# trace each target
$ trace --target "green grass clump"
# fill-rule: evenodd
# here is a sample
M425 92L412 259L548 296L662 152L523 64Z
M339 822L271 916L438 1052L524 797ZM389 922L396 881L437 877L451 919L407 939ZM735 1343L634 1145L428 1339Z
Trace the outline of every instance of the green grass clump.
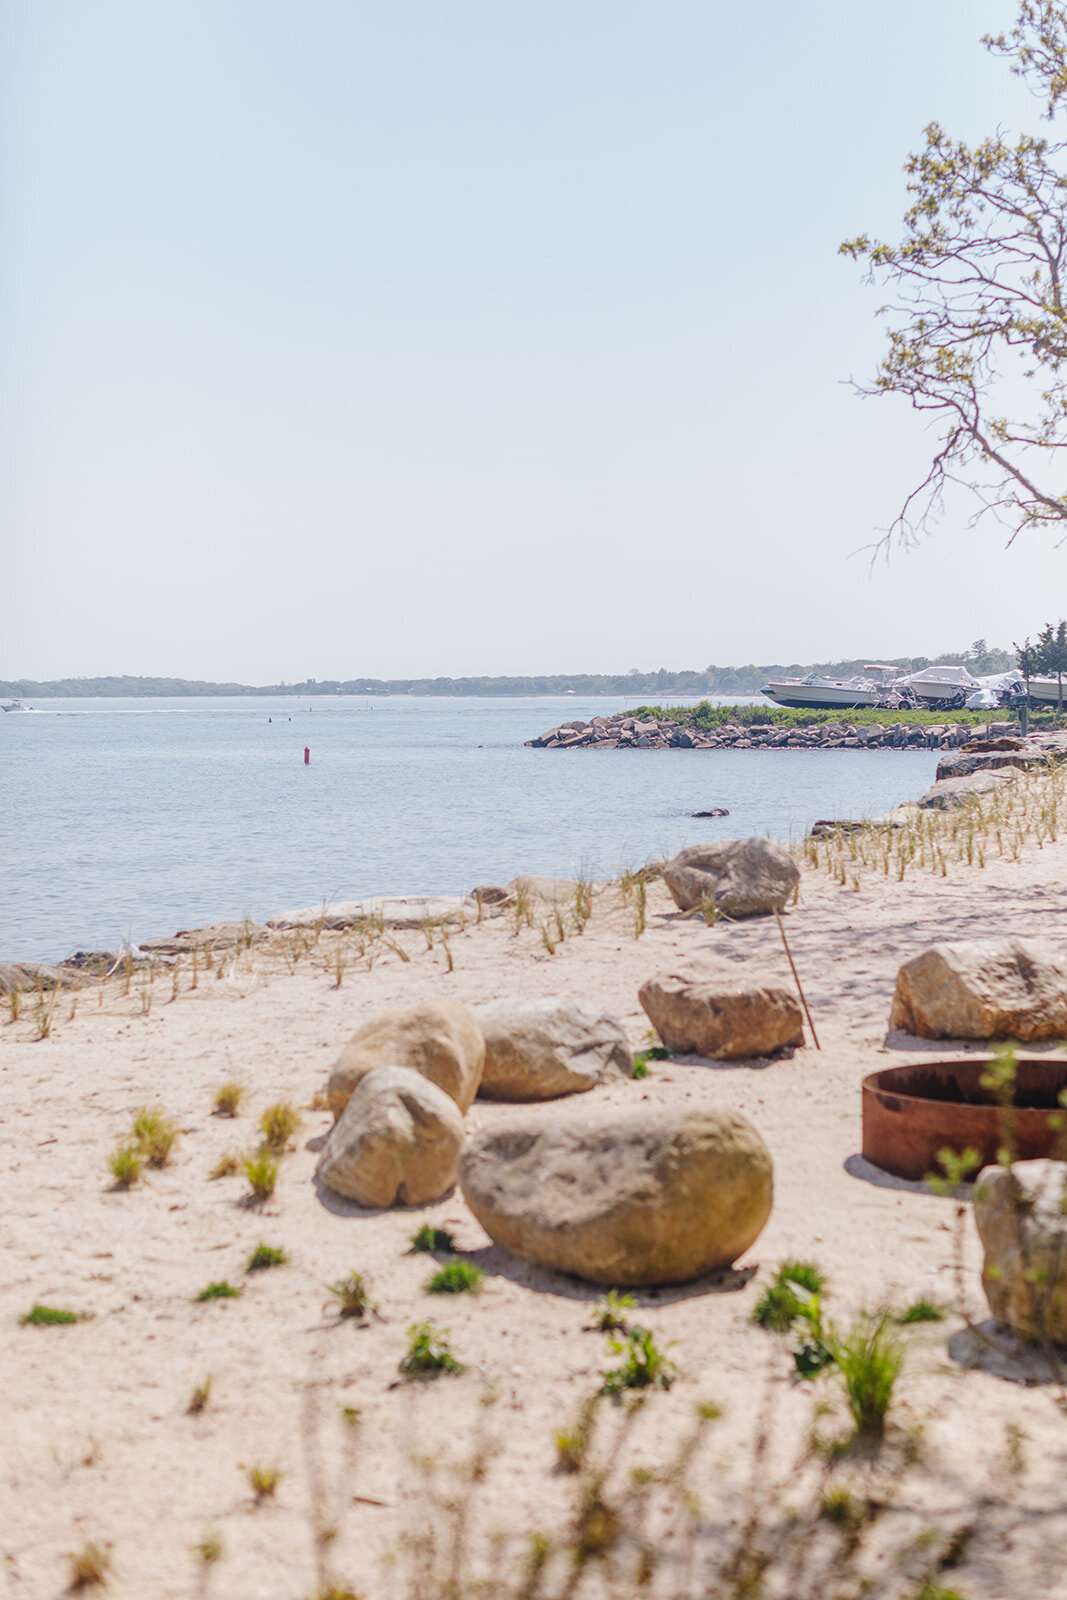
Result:
M282 1101L273 1104L265 1109L260 1119L259 1126L267 1149L276 1153L281 1153L300 1127L301 1121L299 1114L295 1107L288 1101Z
M267 1150L260 1150L242 1158L241 1165L250 1187L253 1200L259 1202L266 1201L273 1193L276 1185L279 1169L278 1160Z
M633 1078L641 1079L649 1077L649 1062L670 1059L671 1052L663 1046L656 1046L636 1053L634 1057Z
M445 1230L424 1223L412 1237L409 1253L425 1252L430 1253L454 1253L456 1248L453 1236Z
M188 1414L195 1415L202 1413L208 1405L214 1381L209 1373L194 1386L186 1409Z
M651 1331L637 1326L628 1329L622 1339L609 1338L609 1343L614 1354L620 1358L619 1365L606 1371L599 1393L618 1398L624 1390L657 1387L667 1390L671 1387L677 1375L677 1368L656 1345Z
M421 1323L409 1329L409 1343L408 1352L399 1364L399 1372L406 1378L414 1380L432 1380L443 1374L457 1375L466 1370L452 1352L448 1339L448 1330L440 1329L429 1323Z
M832 722L874 726L891 726L902 724L924 726L960 723L969 726L984 724L990 716L1011 720L1008 712L936 711L922 709L878 710L871 708L840 708L828 711L811 708L795 708L764 705L714 705L705 700L695 705L672 707L644 705L624 714L640 720L662 720L667 718L707 732L728 724L746 727L774 726L791 729L817 726Z
M55 1326L75 1324L87 1319L85 1314L50 1307L39 1304L35 1304L30 1311L20 1318L20 1324L26 1326Z
M426 1282L424 1286L427 1292L439 1294L455 1294L467 1292L475 1293L480 1291L485 1277L484 1271L475 1264L466 1260L456 1259L440 1267Z
M903 1365L904 1350L893 1332L890 1317L885 1313L875 1316L860 1316L845 1336L830 1335L830 1342L833 1359L840 1372L857 1435L869 1439L881 1439L896 1382Z
M204 1302L219 1299L226 1299L239 1297L243 1291L229 1284L225 1279L208 1285L193 1298L198 1302Z
M925 1298L921 1298L913 1303L902 1313L896 1319L898 1325L904 1326L923 1323L943 1321L945 1314L944 1307Z
M112 1175L117 1189L129 1189L140 1177L142 1160L139 1148L135 1143L123 1141L116 1148L108 1159L108 1168Z
M610 1290L598 1300L594 1308L592 1322L589 1326L597 1331L608 1333L615 1331L626 1331L628 1327L626 1312L633 1309L636 1303L633 1297L627 1294L621 1294L614 1290Z
M245 1092L242 1085L234 1081L227 1081L218 1088L215 1094L213 1102L213 1115L234 1118L237 1114Z
M69 1592L77 1592L106 1583L112 1565L111 1556L106 1549L95 1543L90 1542L83 1546L81 1550L69 1555Z
M812 1263L790 1260L782 1264L754 1308L753 1318L759 1325L774 1331L787 1331L797 1319L805 1314L808 1295L820 1295L825 1285L825 1275ZM806 1293L797 1294L797 1288Z
M275 1496L277 1488L284 1474L274 1466L257 1464L245 1469L246 1478L253 1492L257 1504Z
M331 1285L326 1285L327 1290L339 1300L339 1315L342 1319L347 1318L361 1319L370 1314L376 1314L378 1309L376 1302L371 1298L368 1283L360 1273L353 1271L344 1278Z
M160 1107L142 1107L135 1115L132 1130L132 1136L142 1157L152 1166L160 1168L168 1164L179 1130L173 1120L167 1117Z
M289 1258L284 1249L272 1247L261 1242L252 1253L247 1264L247 1272L254 1272L281 1266L288 1264Z

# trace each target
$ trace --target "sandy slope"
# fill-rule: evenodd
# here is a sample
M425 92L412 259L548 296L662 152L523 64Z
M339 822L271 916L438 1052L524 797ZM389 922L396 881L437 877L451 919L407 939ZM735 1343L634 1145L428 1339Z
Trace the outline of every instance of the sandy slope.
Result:
M620 1014L636 1047L649 1042L636 991L651 972L691 967L710 952L788 982L774 923L714 926L677 918L662 885L652 885L644 937L615 889L600 897L589 925L549 954L537 933L500 918L453 938L454 973L419 934L400 935L410 962L386 952L370 970L354 961L335 988L328 936L289 973L277 945L245 951L222 978L210 972L171 1002L171 974L158 977L145 1015L139 985L113 981L60 1000L51 1037L37 1041L31 1012L0 1030L0 1593L37 1598L63 1592L69 1552L90 1539L111 1543L115 1597L199 1594L191 1544L215 1529L227 1552L211 1579L211 1594L297 1600L316 1585L309 1520L309 1393L319 1398L321 1428L310 1461L340 1479L346 1514L332 1553L354 1587L380 1592L378 1557L419 1514L408 1450L461 1452L477 1421L486 1384L498 1397L490 1418L502 1452L486 1496L488 1526L547 1525L567 1486L553 1471L553 1429L570 1418L606 1364L603 1337L583 1330L594 1291L517 1263L492 1248L457 1194L424 1211L370 1215L316 1192L311 1175L328 1115L310 1110L272 1201L260 1212L243 1206L244 1179L207 1177L224 1150L251 1146L260 1110L281 1097L307 1108L344 1038L378 1008L419 998L570 994ZM952 1299L951 1202L885 1180L859 1160L861 1076L913 1052L918 1043L884 1035L897 965L935 938L1009 931L1067 942L1066 843L936 877L913 870L903 882L866 875L858 893L807 867L788 928L824 1048L763 1066L657 1063L652 1076L566 1102L576 1117L603 1103L707 1102L734 1105L753 1117L776 1162L776 1208L746 1266L771 1267L788 1254L814 1257L829 1271L836 1315L885 1300ZM1067 1428L1046 1387L1024 1388L950 1358L958 1317L916 1335L901 1391L901 1420L924 1419L930 1473L922 1515L933 1516L1003 1483L1004 1425L1015 1420L1030 1440L1015 1503L1051 1512L1012 1531L1009 1507L954 1579L967 1595L1065 1595L1063 1484ZM736 1468L770 1374L786 1431L799 1436L811 1409L808 1387L790 1387L782 1345L750 1323L759 1280L737 1279L642 1296L642 1320L672 1345L681 1380L650 1407L642 1429L644 1459L663 1455L701 1395L726 1407L721 1436ZM174 1164L126 1194L111 1192L104 1160L141 1103L161 1103L184 1129ZM490 1275L482 1295L441 1303L422 1291L431 1260L404 1253L411 1233L425 1217L450 1228ZM448 1326L468 1374L415 1391L394 1381L410 1323L429 1317ZM370 1275L383 1318L365 1329L337 1323L322 1286L354 1267ZM17 1320L35 1301L94 1313L74 1328L22 1329ZM241 1468L259 1462L284 1469L275 1503L255 1510ZM248 1085L247 1107L235 1123L210 1116L214 1087L231 1076ZM293 1264L248 1280L242 1263L259 1240L286 1247ZM220 1277L246 1286L242 1299L199 1305L191 1296ZM364 1419L353 1461L346 1456L339 1407L358 1406ZM210 1407L198 1418L185 1413L192 1385L207 1372L215 1380ZM514 1111L477 1102L468 1121L476 1127ZM971 1240L968 1294L982 1313Z

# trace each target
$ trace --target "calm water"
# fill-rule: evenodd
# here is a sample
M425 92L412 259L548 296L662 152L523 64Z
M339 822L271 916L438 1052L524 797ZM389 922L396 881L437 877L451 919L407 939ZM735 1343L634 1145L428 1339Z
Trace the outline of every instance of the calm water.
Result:
M285 909L377 893L464 892L478 883L505 882L520 871L606 874L703 839L751 835L798 836L817 817L873 815L923 791L934 778L934 752L544 751L525 749L522 741L563 720L625 709L624 700L336 698L299 702L264 699L45 701L35 715L0 715L0 959L60 959L78 948L107 948L228 917L266 918ZM722 804L729 818L695 821L687 813Z

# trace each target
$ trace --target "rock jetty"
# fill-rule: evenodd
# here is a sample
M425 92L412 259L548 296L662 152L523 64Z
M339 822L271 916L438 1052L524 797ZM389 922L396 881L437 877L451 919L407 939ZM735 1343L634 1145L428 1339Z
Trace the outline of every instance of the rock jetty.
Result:
M567 722L525 742L528 747L556 749L588 748L605 749L625 748L648 749L685 748L708 749L907 748L956 749L975 739L976 728L965 724L924 725L903 723L881 726L835 721L792 728L772 723L743 725L729 722L705 731L671 718L651 719L619 714ZM1015 731L1015 723L993 723L990 731L1005 735Z

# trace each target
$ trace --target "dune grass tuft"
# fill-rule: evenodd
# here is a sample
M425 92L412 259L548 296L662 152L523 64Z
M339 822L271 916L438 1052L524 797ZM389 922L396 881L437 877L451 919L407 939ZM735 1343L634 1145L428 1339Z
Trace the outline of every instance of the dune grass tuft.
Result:
M409 1253L425 1252L430 1253L454 1253L456 1249L453 1237L448 1231L436 1228L428 1224L423 1224L411 1239Z
M485 1276L484 1270L468 1260L455 1259L443 1265L428 1278L424 1286L427 1292L437 1294L477 1293L481 1290Z
M103 1585L107 1580L112 1566L110 1553L103 1547L93 1542L88 1542L79 1551L69 1555L69 1591L77 1593L91 1587Z
M465 1369L452 1352L448 1338L448 1330L438 1328L429 1322L415 1325L409 1329L409 1344L407 1353L399 1364L399 1372L407 1379L419 1381L431 1380L443 1375L460 1375Z
M276 1186L279 1169L279 1164L275 1156L268 1150L261 1150L245 1156L241 1161L241 1165L251 1190L251 1198L257 1202L263 1202L273 1194Z
M208 1285L194 1296L195 1302L205 1302L220 1299L230 1299L240 1297L242 1290L231 1285L225 1279Z
M376 1302L370 1297L369 1284L362 1274L352 1271L346 1277L324 1287L339 1301L338 1312L340 1319L351 1318L361 1320L368 1315L377 1314L378 1308Z
M141 1177L142 1159L138 1146L128 1141L120 1141L108 1159L108 1168L112 1175L116 1189L125 1190L133 1186Z
M273 1247L260 1243L251 1254L247 1263L247 1272L255 1272L282 1266L288 1264L289 1258L284 1249Z
M75 1324L88 1319L86 1314L35 1304L29 1312L24 1314L19 1320L21 1325L40 1327L60 1326Z
M213 1102L213 1114L222 1117L235 1117L238 1113L244 1094L244 1087L235 1081L227 1081L216 1090Z
M289 1101L281 1101L268 1106L261 1115L259 1125L263 1137L265 1148L277 1154L283 1152L290 1139L294 1136L300 1127L301 1121L299 1114L295 1107Z

